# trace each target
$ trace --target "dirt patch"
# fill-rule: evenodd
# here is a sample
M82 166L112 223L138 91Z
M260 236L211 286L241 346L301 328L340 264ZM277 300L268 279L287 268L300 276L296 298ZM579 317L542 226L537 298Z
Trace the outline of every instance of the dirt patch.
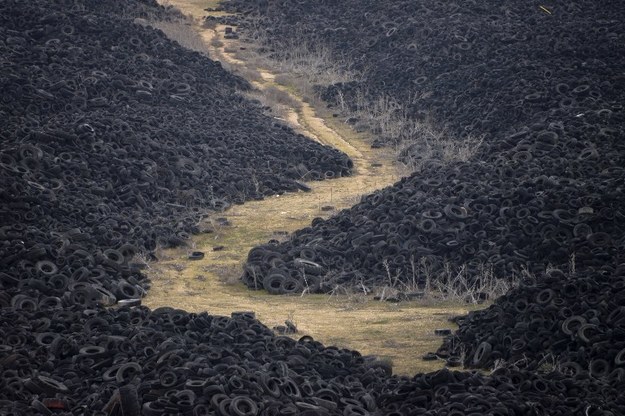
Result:
M445 304L430 306L417 302L394 304L377 301L363 295L332 295L272 296L263 291L252 291L237 282L248 252L253 247L271 240L288 238L288 233L308 226L315 217L325 218L358 202L361 196L390 185L400 178L391 153L371 148L366 136L351 129L323 108L304 101L293 89L276 83L274 74L266 68L258 68L247 62L230 56L224 50L239 50L238 41L223 38L225 27L218 25L213 29L202 27L200 22L211 2L175 0L168 3L195 17L195 29L203 40L210 55L242 73L262 74L250 81L262 95L265 90L276 96L276 90L288 95L289 99L281 99L278 121L288 124L297 131L349 155L355 167L353 176L320 182L309 182L310 192L289 193L235 206L218 216L227 218L230 225L213 227L214 222L205 224L212 232L194 237L189 248L159 252L160 262L151 264L148 274L154 283L144 303L150 307L173 306L194 312L207 311L212 314L228 315L236 310L254 310L259 319L268 326L281 325L288 319L295 323L300 333L293 336L310 335L324 343L355 349L364 354L374 354L392 361L396 373L407 374L438 369L443 362L424 362L419 359L425 352L437 350L441 338L434 336L434 329L453 327L447 320L449 316L467 313L469 305ZM188 257L193 251L202 251L205 255L201 261L189 261Z

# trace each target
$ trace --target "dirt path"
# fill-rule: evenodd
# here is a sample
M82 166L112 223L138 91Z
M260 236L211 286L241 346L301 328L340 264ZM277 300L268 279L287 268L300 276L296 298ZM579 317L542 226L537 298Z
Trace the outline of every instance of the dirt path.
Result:
M442 362L421 362L420 355L436 349L441 340L433 335L434 328L452 327L447 321L448 316L466 313L467 305L428 305L416 303L394 304L376 301L362 295L339 295L272 296L263 291L251 291L238 282L248 251L253 247L273 239L282 239L295 230L308 226L314 217L327 217L358 202L361 196L394 183L399 177L391 156L388 152L371 149L364 135L357 133L321 108L314 108L289 89L275 82L275 75L269 69L253 67L253 63L237 59L226 51L236 51L241 45L223 38L224 26L205 30L198 22L195 27L208 49L210 56L244 73L252 71L260 76L251 81L261 95L281 91L293 105L280 105L278 116L298 131L324 144L337 148L350 156L354 162L355 172L352 177L320 182L310 182L311 192L292 193L238 205L206 221L203 226L212 232L193 237L192 247L158 252L160 262L151 264L148 273L154 284L144 302L148 307L172 306L191 311L207 311L212 314L227 315L236 310L254 310L261 321L269 326L280 325L288 318L298 326L301 335L308 334L326 344L356 349L365 354L373 354L391 359L396 373L407 374L441 368ZM208 7L215 7L217 2L202 0L168 0L171 4L200 22ZM189 253L197 250L205 253L204 260L188 261Z

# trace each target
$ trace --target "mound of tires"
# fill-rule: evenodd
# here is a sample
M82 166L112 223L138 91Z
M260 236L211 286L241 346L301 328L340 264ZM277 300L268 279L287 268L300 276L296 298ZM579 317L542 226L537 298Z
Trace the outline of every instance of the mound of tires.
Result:
M364 79L373 96L388 95L415 108L407 113L418 120L424 111L460 137L470 134L486 134L483 150L468 163L442 163L437 159L423 160L423 169L389 188L363 198L360 204L326 221L317 220L281 245L269 244L252 250L242 279L250 288L263 288L276 293L287 293L308 288L314 291L330 291L341 285L370 288L395 282L399 285L423 285L428 275L464 276L469 285L492 270L497 277L544 272L547 265L558 267L567 264L573 255L582 267L600 265L625 253L625 212L623 208L623 167L625 163L625 86L621 72L625 59L609 46L625 36L623 20L616 19L624 10L613 2L600 9L580 5L543 8L523 2L502 5L498 2L460 4L425 1L416 3L399 0L383 2L326 2L323 7L314 7L312 1L243 3L236 0L225 3L229 9L246 11L240 18L241 32L252 22L275 18L274 33L266 39L276 48L290 40L293 26L306 37L345 55L347 64L361 65L376 61ZM422 100L405 100L413 92L421 92ZM351 85L334 85L330 90L340 90ZM544 38L558 40L544 44ZM572 45L572 39L584 39Z
M620 168L580 163L581 168L604 169L594 175L585 175L583 170L568 173L561 171L564 162L554 158L542 158L543 169L539 171L538 162L521 164L507 158L504 152L501 166L468 162L428 170L428 177L413 175L388 188L363 198L361 203L327 220L315 219L311 227L296 231L289 240L280 244L273 243L254 248L249 254L243 278L248 287L278 293L300 292L306 287L313 291L330 291L338 285L377 287L389 284L389 276L406 285L425 285L428 277L447 276L465 275L470 285L492 270L499 279L519 276L523 272L539 273L549 266L566 266L574 255L579 267L598 266L609 260L623 255L625 244L625 196L619 190L623 183Z
M290 50L295 39L328 49L335 55L337 64L361 71L364 76L360 79L330 87L323 96L329 100L335 99L340 90L345 103L355 105L353 98L358 91L374 99L384 95L406 105L408 114L418 119L429 115L459 135L489 133L489 141L495 141L509 133L547 118L558 119L561 115L582 113L601 108L615 112L622 111L622 98L625 82L620 71L625 62L617 47L625 38L625 11L617 1L605 1L600 8L590 0L540 5L532 1L503 2L492 0L479 1L391 0L386 1L364 0L331 1L305 0L289 2L230 0L224 3L227 10L243 12L238 33L263 39L276 51ZM267 32L257 36L264 26Z
M578 380L594 380L589 392L622 386L624 380L623 265L625 250L624 170L625 162L625 79L622 74L625 58L614 46L625 38L624 10L617 2L606 2L600 10L589 1L552 5L522 2L350 1L317 3L312 1L283 2L230 0L225 7L241 12L239 34L258 22L272 21L271 30L263 37L272 49L287 48L295 36L329 48L345 64L364 71L362 85L355 81L329 86L321 95L332 104L338 96L348 105L356 105L357 94L369 93L369 98L389 97L404 105L405 113L417 121L431 117L460 139L473 135L485 137L482 150L469 162L444 163L444 154L423 160L418 143L406 150L406 157L422 158L423 169L391 187L362 198L361 203L327 220L317 219L283 243L272 243L251 249L242 279L248 287L280 294L306 290L328 292L344 285L359 290L383 285L408 290L423 288L431 279L460 281L461 288L479 287L487 277L535 276L485 310L457 319L461 330L447 339L436 355L471 368L501 367L492 378L520 384L519 390L537 392L541 405L555 397L562 404L578 400L558 394L573 391L563 385ZM601 405L601 410L588 403L577 410L580 414L619 414L618 406ZM508 406L500 414L542 412ZM548 382L539 374L555 368L561 375ZM567 414L565 407L544 413ZM395 137L381 137L381 142L397 142ZM488 413L484 408L473 408L467 412Z
M249 88L243 80L231 75L205 56L186 50L150 26L134 23L136 17L166 18L168 13L154 2L38 1L23 2L10 0L0 3L0 119L0 142L0 289L10 297L1 299L0 306L27 302L31 310L42 304L80 305L113 304L116 300L141 297L148 285L132 257L138 252L184 244L189 235L199 232L198 221L210 212L224 209L228 205L301 188L300 180L324 179L321 172L331 172L337 177L351 174L351 161L341 153L308 140L262 114L262 109L235 92Z
M387 365L353 351L325 346L307 336L298 341L273 334L249 312L236 312L229 318L162 307L153 311L137 304L148 285L133 257L138 251L183 244L206 209L219 210L230 204L299 188L299 179L321 179L321 172L331 171L337 176L350 174L351 163L344 155L308 141L262 116L259 108L237 96L234 90L247 87L204 56L183 50L154 29L133 23L135 17L167 16L150 1L36 0L25 2L10 0L0 3L0 114L2 118L0 161L0 413L4 415L208 415L231 416L421 414L436 415L493 414L499 415L584 414L591 416L625 414L625 398L610 379L580 372L574 379L558 371L538 375L515 369L500 369L490 376L444 370L411 378L390 376ZM499 213L512 227L533 216L555 229L544 235L546 242L571 240L580 264L614 256L620 246L621 195L614 187L619 173L612 158L593 163L604 182L585 182L586 172L533 178L531 169L518 177L545 193L505 194L511 210ZM505 165L474 172L492 192L486 200L469 205L459 201L421 208L428 200L415 199L424 229L437 237L419 242L425 250L438 237L436 226L465 230L458 224L491 215L492 206L504 197L494 192L507 171ZM271 276L285 276L268 285L284 292L326 271L311 240L289 259L262 248L249 255L272 265ZM621 319L611 310L620 304L620 296L612 303L594 305L598 319ZM366 218L356 246L382 241L378 234L366 234L373 221ZM392 188L365 199L363 203L378 206L396 194ZM535 211L519 213L521 203L532 196L539 202ZM589 340L605 333L599 324L581 332ZM436 180L416 182L412 177L401 184L438 188ZM598 294L606 290L598 274L594 277ZM563 325L572 335L580 320ZM564 209L555 202L566 196L571 205ZM501 255L504 269L515 259ZM395 219L378 217L380 223L392 224ZM438 253L424 252L433 263ZM566 248L549 261L564 257ZM621 351L612 360L619 367ZM453 184L457 177L440 176ZM596 197L588 198L590 184ZM462 164L456 174L465 175ZM620 332L609 333L617 341Z
M519 370L501 369L489 377L477 373L441 371L412 378L389 376L384 367L354 351L325 346L307 336L297 341L284 336L276 336L247 312L233 313L231 318L204 313L192 314L167 307L151 311L141 306L110 309L59 308L52 306L44 310L34 311L6 307L0 311L0 414L17 416L62 414L67 415L213 415L232 416L387 414L465 415L476 414L515 415L569 414L614 415L625 413L625 401L620 390L587 377L567 378L559 372L536 376Z
M588 373L591 377L619 384L625 382L625 266L621 264L616 267L605 265L601 268L584 270L577 273L564 273L558 269L552 270L540 279L527 281L501 298L488 308L457 319L460 329L447 339L439 351L451 356L464 354L464 366L476 368L491 368L499 360L518 367L535 370L545 366L555 367L573 377Z

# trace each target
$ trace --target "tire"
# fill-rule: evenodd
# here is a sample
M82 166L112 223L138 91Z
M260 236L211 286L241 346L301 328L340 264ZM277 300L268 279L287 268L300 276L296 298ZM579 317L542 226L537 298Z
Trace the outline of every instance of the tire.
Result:
M485 366L488 362L492 351L492 345L487 342L481 342L478 346L474 354L472 361L472 365L477 367L481 367Z
M117 370L116 375L116 380L120 385L128 383L136 377L142 373L142 369L140 365L136 363L128 363L123 365Z
M587 239L592 247L606 247L612 245L612 239L610 235L604 232L598 232L587 235Z
M452 356L453 357L449 357L446 361L446 366L451 367L458 367L462 366L463 363L460 357L456 357Z
M457 205L449 204L444 207L444 214L452 220L463 220L467 218L468 214L466 208Z
M69 391L68 387L64 384L53 379L43 376L34 376L31 378L29 378L24 381L24 385L26 388L34 393L43 393L49 395L55 395L56 393L67 394Z
M119 281L115 288L115 294L118 299L132 299L141 298L141 294L137 287L129 283L124 281Z
M35 268L36 268L38 273L45 276L50 276L54 275L58 272L58 268L53 262L46 260L41 260L36 263Z
M561 328L565 334L570 336L576 333L582 325L586 324L586 320L583 316L575 315L563 321Z
M206 255L202 252L198 251L193 251L188 257L189 260L195 260L193 261L202 260L205 256Z
M608 376L610 372L611 368L609 362L603 359L595 359L590 362L589 371L592 376L596 378L603 378Z
M205 404L197 404L193 409L193 416L208 416L212 414L210 408L210 407Z
M577 363L576 362L568 361L569 362L564 362L560 364L560 372L572 378L580 374L584 371L582 367Z
M583 343L587 345L591 345L596 336L598 332L598 329L596 325L587 323L580 326L577 332L577 336Z
M625 348L623 348L617 353L614 359L614 362L616 366L621 366L625 365Z
M238 396L233 398L229 405L230 415L235 416L256 416L258 413L258 407L254 401L248 397L244 396Z
M311 260L300 258L294 259L294 265L298 268L302 269L308 274L319 276L323 271L323 267L317 263Z
M271 274L264 278L262 283L264 288L268 293L273 294L283 294L283 283L286 278L283 274Z
M536 296L536 303L542 305L547 305L551 303L555 295L555 292L551 289L547 288L539 292Z
M282 285L281 289L283 294L294 294L301 293L303 289L302 283L298 280L292 277L288 277L282 281Z
M30 406L35 409L38 413L37 414L41 416L48 416L53 414L51 410L46 407L42 402L36 399L31 402Z
M127 385L119 388L119 398L120 402L121 412L123 416L141 416L141 406L137 392L136 388L131 385Z

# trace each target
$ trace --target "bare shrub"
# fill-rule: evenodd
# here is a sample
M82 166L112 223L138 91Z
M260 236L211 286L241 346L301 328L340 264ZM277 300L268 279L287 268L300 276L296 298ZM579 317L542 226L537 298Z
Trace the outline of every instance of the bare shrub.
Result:
M404 103L386 94L375 96L364 88L347 98L339 89L336 93L334 104L345 119L358 120L358 127L371 131L380 142L392 147L408 173L421 170L427 161L435 160L442 165L458 161L466 161L474 157L482 144L484 138L472 136L461 138L455 137L448 132L444 126L438 126L432 119L418 120L408 111L409 105L417 103L421 99L431 95L431 91L411 91ZM304 40L306 36L297 33L289 40L275 44L275 39L269 40L266 30L266 23L261 20L247 17L246 34L253 43L272 48L259 48L260 53L256 58L258 65L268 67L281 74L276 78L276 82L284 85L293 86L303 95L319 99L317 86L326 87L340 83L359 82L366 79L366 70L357 71L347 59L324 45Z
M395 299L400 300L408 300L413 293L425 302L459 302L477 304L496 299L518 285L521 280L521 276L507 276L501 279L495 276L491 267L483 266L470 274L466 265L454 269L449 263L444 264L442 268L434 272L426 258L413 259L411 261L412 276L407 278L396 271L391 270L388 263L384 263L388 282L373 289L378 299L383 300Z
M475 304L480 303L486 300L493 300L503 295L520 283L520 276L514 276L496 277L493 272L492 267L482 266L476 276L469 275L467 267L464 265L459 268L454 270L449 264L445 264L442 271L435 278L430 274L426 276L427 281L425 295L426 297L435 298L443 300L462 301Z
M408 172L420 171L426 161L435 160L442 164L446 164L457 161L468 161L476 155L483 141L483 136L477 137L471 136L461 139L451 136L445 127L438 126L436 122L430 118L420 121L409 115L406 109L406 105L387 95L382 95L372 99L366 91L362 90L356 92L353 102L348 102L339 90L336 95L336 104L340 110L346 117L356 119L370 131L374 133L381 142L393 146L397 157L404 165ZM419 96L414 92L413 97Z

